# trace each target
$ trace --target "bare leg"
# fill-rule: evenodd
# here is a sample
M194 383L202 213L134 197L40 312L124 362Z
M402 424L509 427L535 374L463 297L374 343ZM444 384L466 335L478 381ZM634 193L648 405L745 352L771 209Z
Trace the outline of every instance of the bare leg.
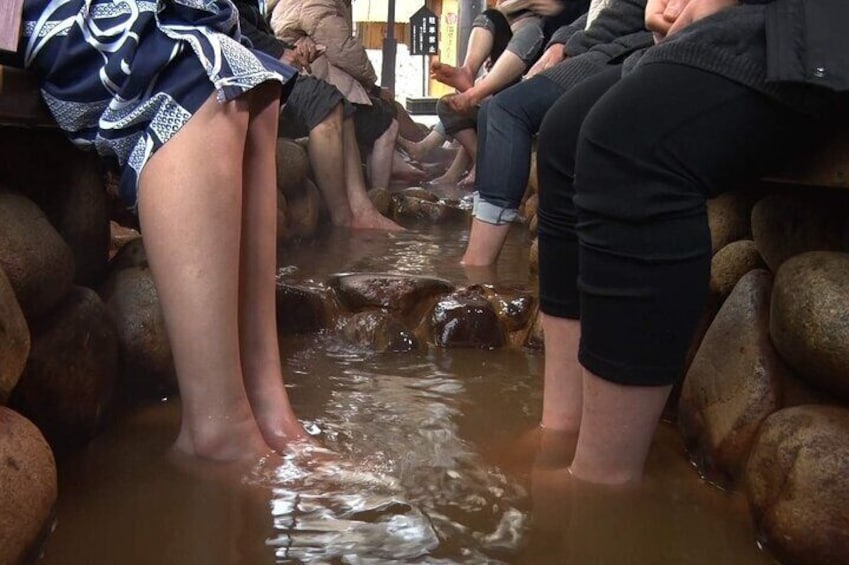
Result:
M351 227L362 229L380 229L394 231L404 230L398 224L380 214L368 196L365 181L363 177L359 150L356 139L353 119L348 119L343 121L344 168L345 178L345 184L347 188L347 202L352 214Z
M654 432L672 386L649 387L620 385L603 379L584 369L583 376L583 407L576 454L571 466L571 474L579 479L600 484L622 484L640 481L643 469Z
M399 136L414 141L421 141L426 135L427 130L426 127L416 122L408 112L405 107L397 101L393 101L396 118L399 123Z
M393 120L389 128L376 140L368 157L367 162L368 175L372 188L378 187L387 188L391 177L393 154L395 150L395 144L399 127L397 121Z
M425 180L427 175L424 171L407 162L404 158L398 151L394 151L392 158L392 178L398 179L408 182L416 182Z
M430 65L431 77L442 83L455 88L461 93L471 88L481 67L491 53L494 37L490 31L481 27L474 27L470 34L465 60L461 68L435 61Z
M242 163L249 119L248 102L244 98L222 105L212 96L177 134L151 158L140 176L139 213L148 258L161 303L177 369L182 408L181 427L175 446L178 451L203 458L225 461L255 459L269 450L254 419L242 376L238 329L239 263L242 203Z
M468 173L459 181L459 186L463 188L471 188L474 186L476 178L476 163L472 165L472 166Z
M471 161L465 149L461 148L457 153L452 163L444 174L432 180L430 184L456 184L467 170L470 162Z
M511 227L510 223L497 225L484 222L475 218L472 222L468 244L461 263L467 266L483 266L495 264Z
M411 157L417 161L423 161L429 152L443 144L446 139L438 130L431 130L423 140L417 142L409 140L402 136L397 137L397 142Z
M450 98L446 101L452 108L459 112L466 112L479 104L487 97L500 91L520 77L528 68L527 64L517 55L509 51L504 51L497 60L488 74L479 81L457 95Z
M342 132L343 112L342 105L338 104L326 118L309 132L309 157L317 185L327 206L333 224L339 226L347 226L351 224L352 217L346 193L343 158L343 147Z
M289 442L307 437L290 406L284 386L280 356L275 311L276 233L276 178L275 159L279 106L279 88L269 84L249 93L253 101L244 154L241 259L239 266L239 323L242 365L247 393L255 417L265 441L276 450L283 450Z
M543 410L541 424L543 428L567 432L576 432L580 428L583 432L582 421L582 368L578 362L577 355L581 332L579 321L542 314L545 354Z

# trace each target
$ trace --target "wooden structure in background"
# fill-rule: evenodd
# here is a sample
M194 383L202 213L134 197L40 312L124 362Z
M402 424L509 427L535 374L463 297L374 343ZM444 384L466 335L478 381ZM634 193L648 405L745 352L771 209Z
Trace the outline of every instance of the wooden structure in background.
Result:
M0 51L5 51L12 52L17 49L20 35L20 30L23 6L23 0L2 0L4 5L0 13Z

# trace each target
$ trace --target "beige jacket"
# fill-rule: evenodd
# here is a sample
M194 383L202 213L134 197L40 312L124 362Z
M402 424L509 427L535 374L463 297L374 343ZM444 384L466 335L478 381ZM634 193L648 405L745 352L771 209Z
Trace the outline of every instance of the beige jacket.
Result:
M304 36L308 36L317 44L324 45L327 49L323 56L317 58L310 66L313 76L327 81L337 87L350 102L371 105L367 92L377 81L376 73L360 40L353 36L350 10L343 0L277 0L271 8L271 25L277 37L284 41L291 43Z

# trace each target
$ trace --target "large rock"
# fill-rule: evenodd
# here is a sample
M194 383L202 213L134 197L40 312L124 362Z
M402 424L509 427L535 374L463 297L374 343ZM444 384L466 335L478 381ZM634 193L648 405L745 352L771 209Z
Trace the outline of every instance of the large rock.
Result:
M49 446L37 428L24 417L5 407L0 407L0 563L13 565L36 561L41 543L52 525L52 510L57 498L57 476L55 462Z
M427 328L431 341L438 346L447 348L468 347L491 349L502 347L506 343L505 329L495 310L480 289L471 288L459 290L442 298L436 303L427 319Z
M31 321L41 316L61 301L71 288L74 277L74 262L72 252L40 209L27 198L13 193L0 191L0 266L7 275L26 318Z
M711 272L710 287L711 293L716 300L723 301L728 296L742 277L747 273L755 269L765 268L765 265L753 241L749 240L739 240L724 247L713 256L711 264Z
M293 282L287 281L279 276L276 283L276 314L279 331L281 335L287 335L309 333L332 327L337 317L338 310L333 291L321 284L309 281Z
M810 405L785 409L775 413L764 422L746 467L746 489L753 516L760 538L781 563L849 564L849 442L849 411L839 407Z
M397 221L405 219L422 220L438 224L456 222L467 222L470 216L469 212L457 206L453 206L443 202L436 202L416 196L401 193L393 195L392 202L392 216Z
M712 251L715 253L727 245L737 240L749 238L750 232L750 215L753 203L752 196L740 191L726 193L709 200L707 204L708 220L711 236Z
M347 341L358 347L378 352L406 352L418 348L418 341L415 335L393 314L380 311L365 311L353 314L343 328L343 335Z
M15 386L25 366L30 349L30 333L25 319L9 282L4 272L0 268L0 404L5 404L11 392Z
M768 332L769 303L772 281L771 273L756 269L743 277L716 316L706 334L685 378L678 403L678 423L690 455L703 475L710 480L722 484L732 484L739 476L758 428L763 420L781 407L782 383L787 376L788 369L772 347Z
M810 251L849 251L849 196L841 194L825 194L821 192L811 194L806 193L780 194L769 195L754 206L752 213L752 231L757 248L772 271L776 272L784 261L795 255Z
M309 172L309 159L306 151L298 143L286 138L279 138L277 142L277 152L276 159L278 188L289 198L299 196L303 191L303 183Z
M329 285L335 289L342 304L350 310L355 312L365 308L378 308L399 312L405 316L425 306L430 306L430 300L436 297L451 292L455 289L453 284L446 280L433 277L379 273L351 273L334 275L329 281Z
M124 246L110 265L110 275L100 291L102 297L109 310L117 328L121 354L121 375L125 385L122 391L134 396L157 397L177 391L176 371L162 311L152 275L147 263L142 240L138 239Z
M320 210L322 203L318 189L312 181L307 178L304 182L303 192L299 196L286 196L287 207L286 211L287 221L287 230L290 237L310 238L314 236L318 228Z
M373 205L382 215L387 216L390 214L391 200L391 195L386 188L377 187L369 190L367 194Z
M785 261L777 273L771 308L770 332L774 343L780 354L803 378L828 391L849 400L849 299L849 254L830 252L808 252Z
M503 287L497 287L489 284L485 285L477 285L467 288L471 292L480 292L491 304L504 325L505 329L510 332L526 328L534 313L535 300L533 294L523 289Z
M33 421L44 434L57 454L64 453L87 442L94 435L110 405L118 368L118 342L114 324L105 306L95 292L83 287L75 287L66 300L46 318L39 321L32 328L32 349L24 372L10 399L10 405Z
M72 250L76 266L75 283L89 287L105 274L109 241L107 198L100 160L94 152L83 152L73 146L61 132L43 129L17 129L14 136L0 136L0 148L4 157L0 170L0 177L16 190L34 201L45 214Z

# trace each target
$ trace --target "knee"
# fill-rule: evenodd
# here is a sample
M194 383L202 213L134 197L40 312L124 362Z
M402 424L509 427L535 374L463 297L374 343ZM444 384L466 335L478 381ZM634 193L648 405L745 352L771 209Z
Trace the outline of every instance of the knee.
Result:
M343 118L343 107L342 103L339 103L325 116L323 120L316 125L311 131L311 133L323 133L328 134L341 133Z
M377 140L374 145L377 145L383 143L389 145L393 145L398 135L399 127L397 120L393 119L388 127L384 132Z

